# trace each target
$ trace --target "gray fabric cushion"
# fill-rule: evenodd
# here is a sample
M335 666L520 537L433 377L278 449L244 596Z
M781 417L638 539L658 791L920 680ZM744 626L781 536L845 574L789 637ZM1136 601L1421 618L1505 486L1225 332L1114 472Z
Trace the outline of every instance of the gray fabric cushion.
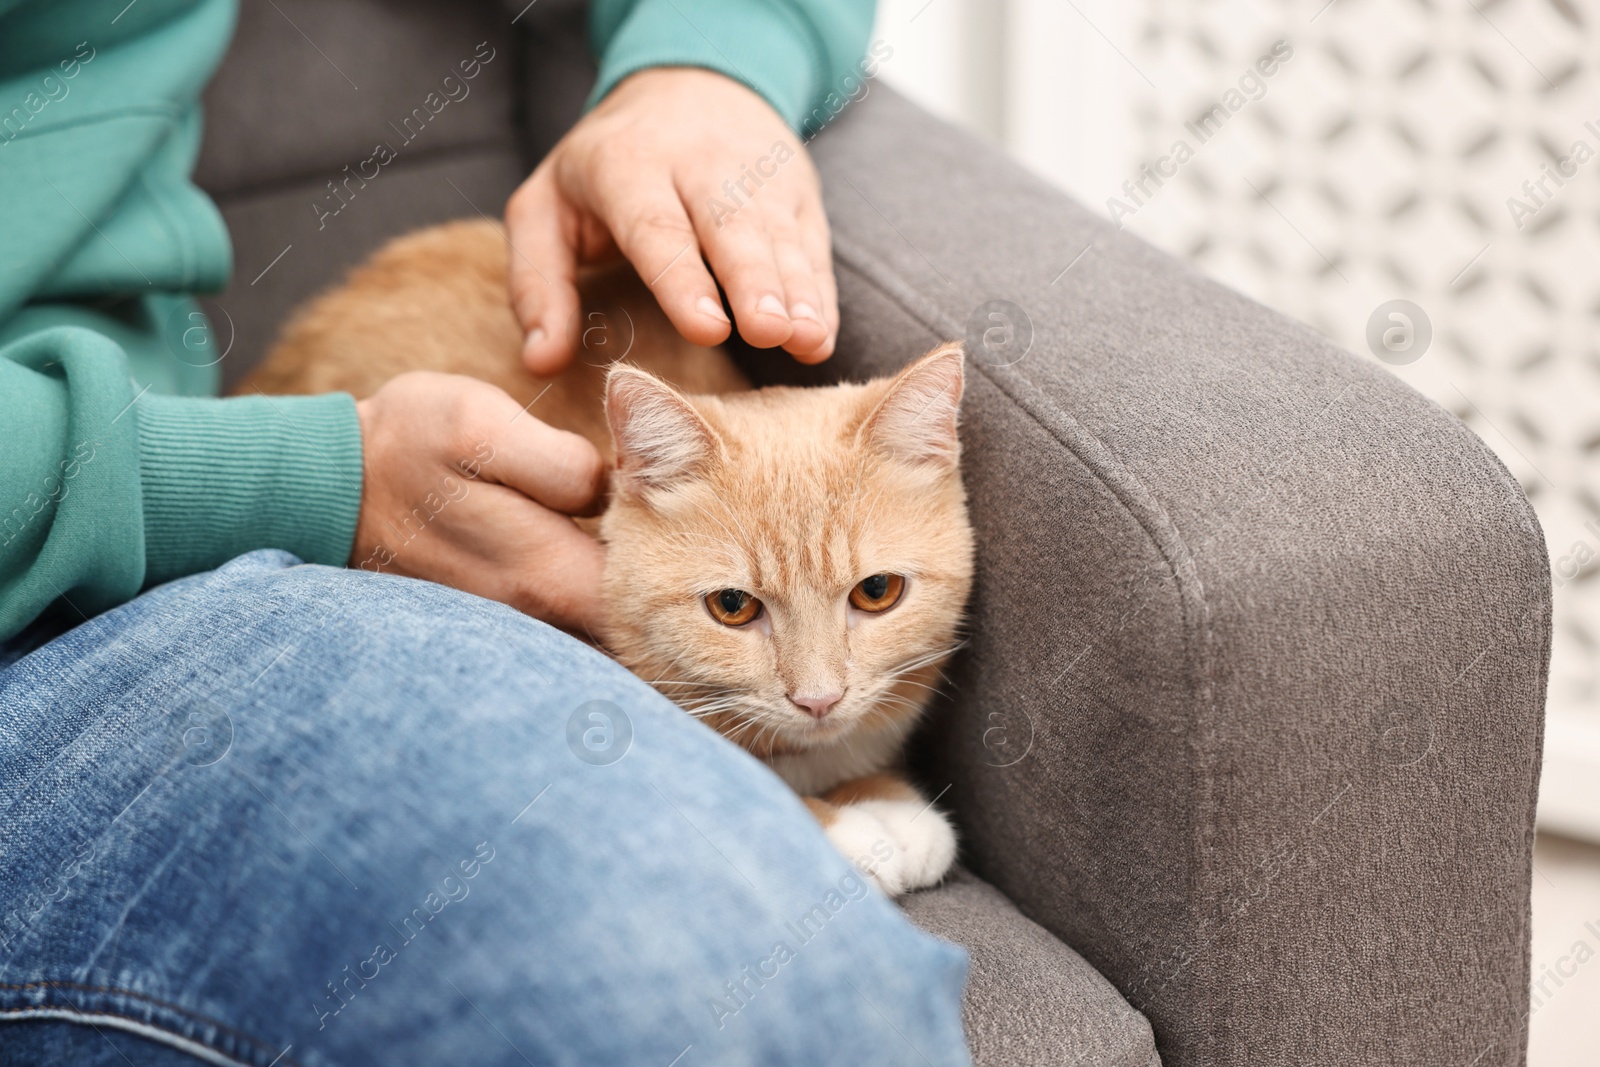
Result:
M434 91L445 97L444 78L454 76L457 97L424 124L413 119L413 128L422 130L402 153L406 157L446 154L459 148L514 145L522 62L518 38L499 4L484 0L442 4L434 0L242 0L234 46L204 93L205 147L196 172L197 183L215 196L268 188L286 181L314 180L316 186L343 176L340 169L369 157L377 141L398 142L405 119ZM463 79L457 64L474 57L482 42L495 54L471 80Z
M1149 1024L1097 971L1056 937L1022 915L1000 892L959 867L943 885L902 898L902 907L913 922L937 936L967 948L971 962L962 1015L975 1067L1044 1067L1048 1065L1079 1064L1101 1067L1156 1067L1160 1063Z
M234 242L234 276L225 291L203 302L228 353L222 364L224 387L231 389L268 350L288 310L335 282L389 238L419 227L481 213L498 219L508 196L577 118L596 71L584 38L586 7L580 0L477 0L447 4L432 0L243 0L234 45L204 95L206 134L195 180L218 202ZM395 150L394 160L375 168L364 165L381 141ZM431 92L449 101L433 115L425 103ZM477 59L477 76L466 80L459 64ZM420 107L430 114L425 123L413 113Z

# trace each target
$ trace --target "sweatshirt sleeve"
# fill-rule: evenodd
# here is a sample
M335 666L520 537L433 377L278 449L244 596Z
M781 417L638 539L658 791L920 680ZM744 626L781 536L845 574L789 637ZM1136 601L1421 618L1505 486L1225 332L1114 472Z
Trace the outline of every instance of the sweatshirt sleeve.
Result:
M0 640L7 640L57 600L68 614L86 617L133 597L146 586L219 565L246 550L281 547L310 562L343 565L348 558L361 496L361 441L353 400L347 395L226 399L168 396L135 386L123 348L107 334L71 325L34 332L0 348L0 488Z
M876 71L880 49L867 50L875 6L872 0L594 0L591 6L591 38L600 60L598 80L589 103L599 102L620 80L642 69L663 66L692 66L714 70L741 82L764 97L798 133L809 136L819 131Z
M200 92L224 53L236 18L235 0L188 0L106 5L103 21L87 18L88 5L0 0L0 342L0 642L10 638L52 605L73 621L121 603L153 584L213 567L247 550L283 548L310 562L344 565L349 555L361 492L361 443L353 399L348 396L215 399L218 357L188 348L203 319L189 294L221 288L229 272L230 249L222 218L190 178L201 140Z

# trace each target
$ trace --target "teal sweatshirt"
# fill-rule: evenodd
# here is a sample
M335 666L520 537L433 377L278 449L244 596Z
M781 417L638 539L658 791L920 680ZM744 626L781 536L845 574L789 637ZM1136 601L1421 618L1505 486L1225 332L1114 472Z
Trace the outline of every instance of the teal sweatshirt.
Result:
M232 266L227 230L213 203L189 180L201 139L200 93L224 54L236 18L235 0L0 0L0 641L13 636L49 608L76 620L123 602L150 585L210 568L252 548L284 548L309 561L343 566L350 552L361 493L361 440L350 396L215 399L219 379L205 323L190 294L222 289ZM673 64L715 69L759 91L796 129L811 132L854 90L871 25L872 0L595 0L590 23L601 72L591 103L639 69Z

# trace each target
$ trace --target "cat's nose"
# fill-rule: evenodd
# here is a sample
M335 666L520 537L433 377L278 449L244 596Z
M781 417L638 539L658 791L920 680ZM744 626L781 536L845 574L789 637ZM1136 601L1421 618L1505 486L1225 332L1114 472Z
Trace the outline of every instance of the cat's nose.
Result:
M793 693L789 694L789 698L793 703L802 708L810 715L819 720L823 719L842 698L843 690L819 694Z

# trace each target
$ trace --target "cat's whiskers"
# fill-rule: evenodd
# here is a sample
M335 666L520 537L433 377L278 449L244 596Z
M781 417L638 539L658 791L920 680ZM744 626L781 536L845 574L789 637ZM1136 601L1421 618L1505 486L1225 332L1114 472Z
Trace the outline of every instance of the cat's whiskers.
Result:
M767 722L766 717L760 714L759 709L755 709L745 716L736 730L726 736L731 740L736 741L752 728L758 727L762 730L766 729Z
M885 693L875 702L869 712L877 714L880 718L890 721L895 721L895 717L889 714L889 708L899 708L908 713L914 714L919 712L926 706L925 702L914 701L894 693Z
M696 687L716 690L722 692L734 692L733 688L719 683L710 682L691 679L657 679L652 685L658 687L663 686L686 687Z
M685 678L675 679L658 678L652 685L662 691L688 716L697 720L722 719L713 725L721 733L730 737L751 725L755 717L743 710L748 703L746 696L733 687L718 683ZM671 670L688 650L684 651L663 669L663 674ZM734 716L731 721L727 719L731 712Z
M732 732L723 734L731 740L742 734L760 721L759 716L750 715L746 714L732 724Z
M784 724L782 719L774 717L757 735L754 741L749 747L752 753L761 754L761 744L766 732L770 729L773 734L773 741L778 740L782 733Z
M742 702L737 700L720 700L691 706L687 705L680 705L681 710L695 718L702 718L737 709Z
M932 695L940 691L938 686L929 684L909 675L924 670L960 649L967 642L957 641L912 656L880 672L868 694L864 698L865 707L858 725L865 725L874 720L890 724L896 723L901 716L917 716L925 709ZM903 685L925 690L929 697L915 698L899 690ZM948 682L941 669L936 667L933 672L942 680Z
M909 685L929 691L931 693L936 693L940 691L939 687L921 682L911 678L899 678L894 680L896 685Z
M742 745L752 752L757 750L760 739L769 728L773 725L768 716L761 715L759 708L747 717L741 725L732 733L726 735L728 739ZM748 730L755 726L760 727L751 743L746 744L739 740Z
M687 715L698 720L717 720L711 723L720 734L752 751L758 751L767 730L782 727L781 718L775 721L771 709L742 689L720 683L688 678L669 679L659 678L653 685L660 689ZM684 651L667 664L662 673L670 672L688 650ZM754 730L755 737L745 739Z
M917 654L885 670L881 676L886 679L898 678L906 674L927 666L953 654L968 643L964 640L958 640L951 644L922 653Z
M885 693L870 702L860 716L860 727L870 724L874 726L894 724L899 718L891 712L898 706L906 713L915 714L923 705L909 701L892 693Z
M653 686L663 682L668 674L692 649L686 644L661 670L650 683Z
M672 698L682 708L687 711L701 711L713 707L736 706L746 702L746 696L731 689L723 689L722 691L698 695L688 694Z
M730 740L735 742L752 728L761 723L762 719L758 709L750 710L746 702L740 699L727 706L687 712L694 718L703 718L715 715L727 716L732 715L731 721L726 719L715 724L714 728Z
M738 706L742 702L736 697L708 696L701 698L689 698L674 701L681 709L690 714L698 717L702 717L720 710L727 710Z

